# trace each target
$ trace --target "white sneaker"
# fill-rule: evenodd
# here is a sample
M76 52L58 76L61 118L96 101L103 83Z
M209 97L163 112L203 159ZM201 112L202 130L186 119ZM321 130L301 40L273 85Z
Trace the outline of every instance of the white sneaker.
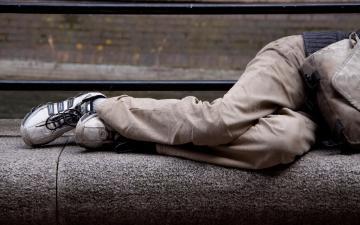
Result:
M115 139L116 132L112 131L112 129L105 125L102 120L98 117L96 113L86 113L80 119L76 126L75 133L75 140L77 144L83 147L91 149L107 146L111 146L114 142L114 137Z
M96 149L100 148L104 149L111 150L121 153L138 151L141 146L142 142L130 140L122 136L107 125L100 119L96 113L91 112L86 114L81 118L77 124L75 131L75 140L77 144L88 149Z
M65 133L75 128L78 121L86 112L94 111L92 102L96 99L106 97L102 93L96 92L91 92L89 93L83 94L55 103L47 103L34 108L26 115L22 121L20 131L24 142L30 146L37 146L46 144L54 140Z

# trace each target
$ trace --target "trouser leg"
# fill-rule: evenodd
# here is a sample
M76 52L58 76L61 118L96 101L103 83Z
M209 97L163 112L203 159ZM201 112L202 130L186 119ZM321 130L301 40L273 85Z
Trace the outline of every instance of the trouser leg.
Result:
M132 139L173 145L191 143L198 145L214 146L229 143L241 135L260 118L268 115L283 107L294 109L300 108L304 100L304 87L298 69L305 59L302 36L290 36L273 42L264 47L249 64L237 83L231 88L225 96L210 103L200 101L194 97L189 97L179 100L172 99L162 100L143 98L134 98L127 96L123 96L107 99L97 109L99 116L123 136Z
M273 115L269 115L263 118L259 119L258 123L251 127L242 135L232 142L225 145L206 147L193 146L187 145L179 146L163 145L157 144L157 153L173 156L225 166L250 169L257 169L266 168L280 164L286 164L291 162L298 156L303 154L308 151L315 141L315 130L316 126L314 122L304 115L286 108L283 108Z
M111 98L104 101L97 110L98 114L107 124L113 128L123 136L135 140L175 145L179 144L192 143L199 145L211 145L230 142L233 138L229 132L220 115L218 109L222 103L220 99L211 103L207 102L203 102L194 97L190 96L182 99L171 99L157 100L149 98L135 98L128 96L118 96L120 97Z

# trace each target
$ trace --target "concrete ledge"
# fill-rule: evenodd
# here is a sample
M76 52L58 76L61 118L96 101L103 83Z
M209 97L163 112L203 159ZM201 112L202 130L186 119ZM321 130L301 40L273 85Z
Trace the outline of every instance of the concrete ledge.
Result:
M346 156L327 150L317 150L310 153L303 158L287 168L275 168L258 172L224 168L165 156L136 154L119 154L108 152L86 153L83 149L75 147L64 151L59 166L58 196L60 224L96 224L100 222L108 224L242 224L355 224L360 218L360 182L359 156Z
M30 149L25 147L22 141L19 137L0 137L0 224L6 225L15 224L34 224L41 225L56 224L56 189L57 161L60 153L64 145L55 143L51 146L39 149Z
M360 219L360 155L342 155L338 150L314 150L294 163L286 167L278 167L261 171L250 171L224 168L192 161L158 155L142 154L120 154L105 151L89 152L72 144L72 137L64 137L52 145L41 149L27 149L18 137L0 137L0 224L80 224L204 224L208 225L227 224L357 224ZM67 141L71 144L64 145Z
M195 69L168 68L164 67L151 67L141 66L119 65L78 64L74 63L66 63L46 62L26 60L13 60L0 60L0 77L3 79L29 79L62 80L66 79L73 80L126 80L142 79L155 80L168 80L185 79L194 80L208 79L212 77L215 77L220 80L229 79L237 79L243 71L233 70L217 70Z

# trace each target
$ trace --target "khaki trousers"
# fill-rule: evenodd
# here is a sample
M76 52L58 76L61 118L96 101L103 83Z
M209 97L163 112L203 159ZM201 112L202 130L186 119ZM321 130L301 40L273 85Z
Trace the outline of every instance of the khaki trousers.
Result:
M304 103L305 96L304 85L299 73L299 68L305 60L302 35L283 38L272 42L263 48L247 66L246 69L237 82L223 97L211 102L201 101L194 97L189 96L182 99L170 99L158 100L147 98L134 98L126 95L106 99L97 109L99 117L123 136L132 139L157 143L157 153L174 156L226 166L253 169L259 169L292 162L296 156L301 155L308 151L315 140L315 124L305 114L297 112Z

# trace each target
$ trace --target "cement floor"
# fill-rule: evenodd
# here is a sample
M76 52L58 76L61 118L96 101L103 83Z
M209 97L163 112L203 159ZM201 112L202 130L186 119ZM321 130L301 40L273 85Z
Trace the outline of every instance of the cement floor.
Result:
M42 148L32 149L25 146L19 135L20 120L10 120L0 119L0 224L75 224L79 225L108 224L254 224L357 224L360 219L360 155L343 155L337 150L315 149L291 165L259 171L250 171L227 168L176 158L157 155L133 153L121 154L106 151L90 152L75 145L71 133Z

